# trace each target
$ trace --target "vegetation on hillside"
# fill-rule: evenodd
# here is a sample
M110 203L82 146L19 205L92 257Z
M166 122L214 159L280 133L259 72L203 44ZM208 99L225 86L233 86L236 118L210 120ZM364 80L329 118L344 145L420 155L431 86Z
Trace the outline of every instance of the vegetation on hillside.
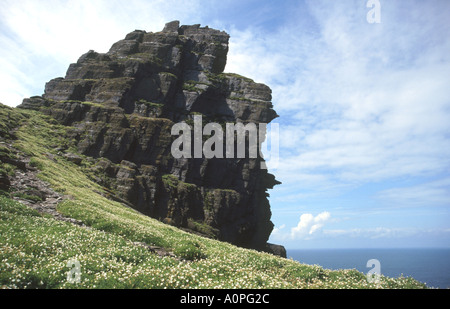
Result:
M27 157L39 171L38 177L49 183L54 190L68 197L58 204L57 209L63 215L82 221L84 226L57 220L49 215L43 215L15 200L13 192L1 192L0 200L0 286L7 288L232 288L254 288L258 289L289 288L425 288L425 285L411 278L393 278L381 277L380 283L369 283L365 275L355 270L328 270L316 265L305 265L293 260L280 258L269 254L241 248L222 242L188 233L143 215L125 205L105 198L108 189L104 188L92 181L92 169L97 160L77 154L84 159L78 166L61 154L60 145L76 154L76 149L67 132L70 128L59 125L56 121L37 112L9 108L0 104L0 131L3 153L16 151L18 155ZM68 277L72 270L70 260L80 261L81 281L74 284ZM1 162L0 172L10 175L14 173L14 167ZM159 247L173 254L161 256L150 250L149 246Z

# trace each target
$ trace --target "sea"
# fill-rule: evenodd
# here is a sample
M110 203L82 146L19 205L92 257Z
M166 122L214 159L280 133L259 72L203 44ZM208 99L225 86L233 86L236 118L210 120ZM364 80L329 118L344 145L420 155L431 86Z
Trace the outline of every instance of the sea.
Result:
M326 269L338 270L339 269L355 269L366 274L370 271L373 272L377 266L377 273L388 277L397 278L403 275L405 277L411 277L425 284L431 288L446 289L450 289L450 248L390 249L305 249L287 250L287 257L305 264L315 265L319 265Z

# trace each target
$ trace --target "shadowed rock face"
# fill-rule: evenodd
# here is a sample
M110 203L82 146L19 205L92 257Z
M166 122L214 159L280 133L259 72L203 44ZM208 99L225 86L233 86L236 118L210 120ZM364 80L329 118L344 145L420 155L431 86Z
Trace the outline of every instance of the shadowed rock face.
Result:
M194 115L203 115L203 124L215 122L223 125L228 122L267 123L278 117L271 103L271 89L250 79L234 74L223 73L227 59L229 35L224 32L197 25L180 27L178 20L165 25L164 31L154 33L137 30L128 34L125 39L113 44L109 52L103 54L91 51L81 56L77 62L70 65L65 78L57 78L47 82L43 96L25 99L20 107L40 110L52 116L63 124L74 128L72 134L81 153L96 158L101 158L95 168L102 176L97 180L142 213L177 226L190 229L240 246L280 252L266 242L273 228L267 190L278 184L273 175L260 168L263 158L246 159L185 159L175 159L171 154L171 145L177 136L171 136L171 127L180 120L192 125Z

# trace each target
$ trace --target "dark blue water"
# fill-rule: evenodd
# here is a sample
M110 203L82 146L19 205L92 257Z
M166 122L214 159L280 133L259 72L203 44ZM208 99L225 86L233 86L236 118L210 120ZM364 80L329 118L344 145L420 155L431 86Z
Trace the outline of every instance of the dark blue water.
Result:
M427 286L437 288L450 288L450 249L429 249L422 248L420 249L319 249L287 250L287 256L302 263L309 264L316 264L328 269L356 269L361 272L366 273L374 267L367 267L367 262L372 259L377 259L380 263L382 275L395 278L400 276L411 277L419 281L427 284Z

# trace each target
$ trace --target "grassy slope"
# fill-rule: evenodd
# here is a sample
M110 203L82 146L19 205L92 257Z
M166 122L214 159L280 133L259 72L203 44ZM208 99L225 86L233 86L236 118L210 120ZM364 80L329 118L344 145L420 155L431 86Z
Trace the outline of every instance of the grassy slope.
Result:
M87 171L95 162L85 160L84 166L78 166L59 156L55 148L62 143L75 150L65 136L66 128L36 112L13 109L0 105L0 129L3 137L13 126L19 126L15 147L32 158L35 165L41 169L39 177L51 184L54 189L73 198L67 199L58 205L58 212L82 221L92 228L83 228L42 215L11 199L8 195L0 196L0 286L15 288L236 288L424 288L424 285L410 278L382 278L379 284L368 284L365 275L355 270L330 271L315 265L305 265L292 260L279 258L268 254L244 249L225 243L190 234L140 214L133 210L103 197L98 193L105 189L89 180ZM81 284L68 283L67 276L70 269L66 263L73 258L81 263ZM161 257L134 243L136 242L163 247L174 252L179 258Z

